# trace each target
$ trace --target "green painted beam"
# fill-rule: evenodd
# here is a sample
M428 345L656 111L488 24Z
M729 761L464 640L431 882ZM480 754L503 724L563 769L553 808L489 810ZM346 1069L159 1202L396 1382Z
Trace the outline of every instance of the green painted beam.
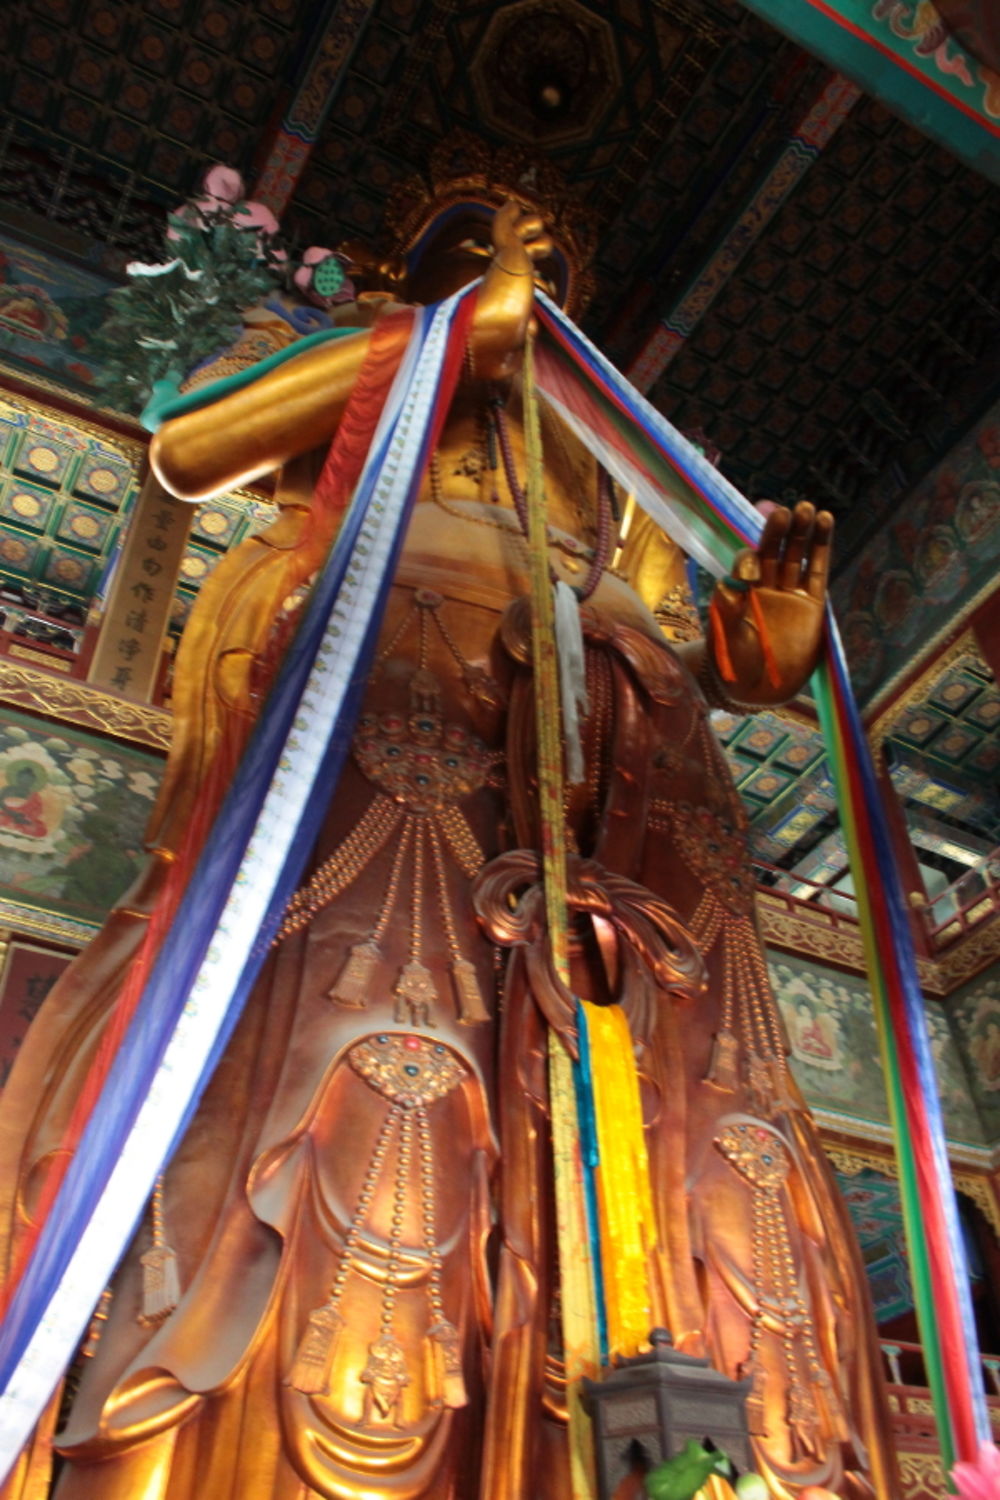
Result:
M913 0L743 0L751 11L828 64L990 180L1000 183L1000 88L996 76L960 47L932 7Z

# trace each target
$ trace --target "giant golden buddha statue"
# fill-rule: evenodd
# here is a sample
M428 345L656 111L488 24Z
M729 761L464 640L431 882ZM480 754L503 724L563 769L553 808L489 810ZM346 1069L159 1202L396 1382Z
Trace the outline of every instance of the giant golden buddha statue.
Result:
M571 305L578 272L569 235L549 232L532 199L461 181L409 213L399 231L406 300L430 304L482 275L465 369L412 517L348 764L330 806L317 810L313 861L226 1053L102 1309L103 1330L55 1436L58 1500L563 1500L569 1496L545 1079L546 1027L561 1019L531 960L532 924L517 903L538 847L534 727L527 634L528 552L517 509L525 468L518 374L537 282ZM897 1495L874 1328L858 1251L813 1124L786 1066L787 1047L755 924L745 816L708 722L709 703L762 707L794 696L818 655L832 521L806 504L770 515L758 552L741 555L717 597L735 680L723 682L704 640L667 641L684 567L676 546L641 519L613 555L609 487L576 439L542 412L551 571L581 593L589 712L582 725L583 776L566 795L575 988L586 998L624 1002L638 1061L657 1222L653 1320L727 1374L752 1376L749 1413L760 1468L777 1500L817 1483L855 1500ZM373 332L363 327L160 429L151 458L164 486L192 501L276 470L278 519L227 557L205 586L178 656L175 697L177 735L154 827L150 871L43 1009L6 1094L0 1135L13 1245L26 1222L216 743L257 711L259 674L299 599L288 594L288 557L309 577L327 540L307 524L314 477L372 349ZM176 1250L180 1300L166 1318L143 1316L141 1281L151 1236ZM43 1431L3 1493L21 1500L48 1493L47 1441ZM391 323L393 300L369 297L364 308ZM757 628L763 618L774 648L767 671ZM421 1105L407 1108L407 1079L419 1079Z

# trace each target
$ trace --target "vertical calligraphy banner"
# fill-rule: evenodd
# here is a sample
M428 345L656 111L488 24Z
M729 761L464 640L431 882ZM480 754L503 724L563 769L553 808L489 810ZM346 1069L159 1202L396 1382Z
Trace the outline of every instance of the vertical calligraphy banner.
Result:
M149 702L157 679L162 649L194 509L169 495L150 472L141 487L113 581L88 677L89 682L135 700Z
M0 1091L5 1086L16 1055L38 1010L49 991L71 961L68 953L11 940L7 946L0 976Z

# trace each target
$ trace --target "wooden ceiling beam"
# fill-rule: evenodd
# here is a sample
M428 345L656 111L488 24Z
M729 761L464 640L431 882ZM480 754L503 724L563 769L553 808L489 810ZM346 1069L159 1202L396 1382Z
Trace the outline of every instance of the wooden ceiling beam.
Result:
M333 0L304 66L291 103L276 130L267 151L252 197L264 203L280 218L293 195L375 7L375 0Z
M978 5L951 0L943 17L934 6L901 6L894 0L752 0L742 0L747 8L843 75L965 163L993 181L1000 182L1000 110L997 103L995 75L985 62L996 44L996 20L986 20L995 7L981 6L982 22L992 28L992 42L976 56L964 50L958 38L970 36L959 23L959 17L971 17Z
M722 291L745 256L760 237L790 193L818 157L860 97L860 89L838 74L828 75L818 93L777 156L740 207L702 265L688 281L681 294L646 337L640 349L626 369L627 376L642 392L648 392L668 367Z

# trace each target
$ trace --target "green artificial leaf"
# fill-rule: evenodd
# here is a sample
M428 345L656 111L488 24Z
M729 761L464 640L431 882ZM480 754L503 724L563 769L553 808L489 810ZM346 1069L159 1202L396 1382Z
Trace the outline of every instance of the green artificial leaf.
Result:
M199 227L172 213L167 220L177 237L167 242L167 259L159 266L142 266L125 286L109 294L106 320L93 340L92 353L98 368L98 387L105 401L119 410L137 414L146 404L157 382L187 373L231 347L241 333L244 313L280 287L280 267L266 238L251 230L239 230L226 212L206 216Z

